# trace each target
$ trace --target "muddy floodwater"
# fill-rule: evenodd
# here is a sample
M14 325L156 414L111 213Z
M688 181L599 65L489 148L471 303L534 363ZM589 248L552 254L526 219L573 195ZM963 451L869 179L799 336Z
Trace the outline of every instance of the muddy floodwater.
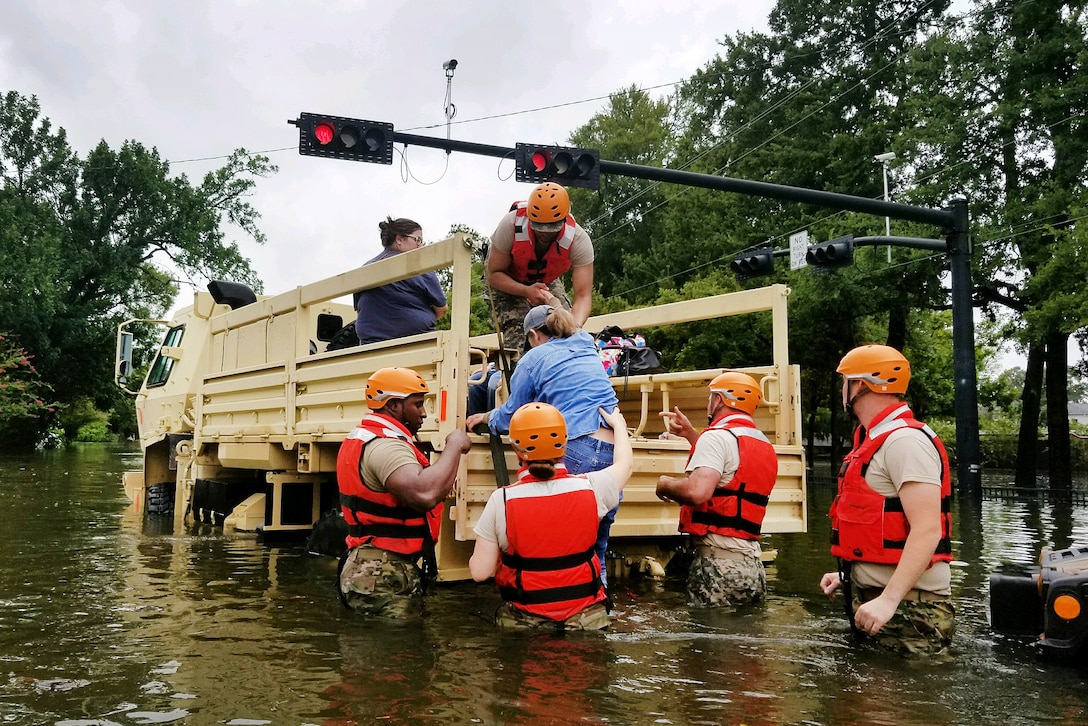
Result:
M810 486L809 533L768 537L763 544L778 554L769 571L769 600L761 605L729 612L688 607L681 582L634 580L614 586L613 627L606 633L559 637L499 633L490 622L498 598L493 585L440 585L428 598L426 619L411 626L375 625L343 609L334 592L334 561L309 555L299 542L268 546L251 535L198 525L182 531L134 512L122 493L120 471L140 465L137 451L122 446L86 445L0 460L0 722L16 724L423 724L1082 724L1088 722L1088 668L1042 662L1030 644L990 633L988 575L1001 561L1036 562L1041 550L1088 542L1088 507L1003 501L956 502L954 589L959 625L950 657L907 660L852 646L840 603L821 596L816 582L832 564L827 548L829 487Z

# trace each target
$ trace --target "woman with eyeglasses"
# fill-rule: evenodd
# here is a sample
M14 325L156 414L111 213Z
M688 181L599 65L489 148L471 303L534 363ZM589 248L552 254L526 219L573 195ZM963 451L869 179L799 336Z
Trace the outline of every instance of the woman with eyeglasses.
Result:
M357 320L355 326L360 345L434 331L437 319L446 313L448 304L435 272L428 272L361 292L356 301ZM379 226L383 251L366 264L372 263L422 247L423 239L420 225L409 219L387 217Z

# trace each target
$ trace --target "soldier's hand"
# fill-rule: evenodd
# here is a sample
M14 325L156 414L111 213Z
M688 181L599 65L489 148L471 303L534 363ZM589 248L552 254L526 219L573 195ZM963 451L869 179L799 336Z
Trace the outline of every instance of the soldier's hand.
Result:
M698 437L698 433L685 414L678 407L674 407L673 411L663 411L659 414L664 418L667 432L671 435L675 435L691 441Z
M877 634L895 613L899 602L882 593L882 595L859 606L855 614L855 623L858 628L871 635Z
M672 478L666 475L661 475L657 483L655 490L656 497L663 501L671 501L669 494L668 486L672 482Z
M449 434L446 438L446 449L458 449L461 454L466 454L471 448L471 441L464 430L456 429Z
M823 593L829 597L833 596L835 592L839 589L841 582L840 577L838 572L829 572L824 574L820 582L820 587Z
M548 286L539 282L527 287L526 299L534 306L548 304L555 298Z

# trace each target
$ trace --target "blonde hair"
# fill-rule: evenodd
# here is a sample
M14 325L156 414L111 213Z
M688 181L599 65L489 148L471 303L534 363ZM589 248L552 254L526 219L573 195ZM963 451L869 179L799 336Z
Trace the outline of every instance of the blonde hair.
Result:
M563 338L571 337L578 329L571 312L559 307L553 307L546 317L544 325L539 328L550 337Z

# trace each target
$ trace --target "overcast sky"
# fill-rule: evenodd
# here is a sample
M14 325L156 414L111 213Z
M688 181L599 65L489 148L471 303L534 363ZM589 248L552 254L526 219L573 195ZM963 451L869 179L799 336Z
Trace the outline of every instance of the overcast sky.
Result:
M518 142L563 144L572 131L606 106L608 94L633 84L661 97L713 58L725 36L765 28L772 0L675 0L663 3L556 0L546 3L467 0L460 2L235 0L164 2L149 0L4 0L0 8L0 90L38 96L43 114L67 131L70 144L83 157L101 138L117 149L126 138L156 147L174 172L198 181L237 147L266 153L281 170L259 182L253 199L269 241L262 247L235 236L271 294L360 265L380 251L377 223L387 215L409 217L421 223L427 241L442 240L452 223L464 223L487 235L513 200L524 199L532 186L513 181L513 162L462 153L445 152L418 146L407 147L408 181L398 149L390 166L298 156L298 130L285 122L305 111L391 122L396 130L445 137L446 60L458 60L451 91L456 114L450 135L456 139L510 147Z

